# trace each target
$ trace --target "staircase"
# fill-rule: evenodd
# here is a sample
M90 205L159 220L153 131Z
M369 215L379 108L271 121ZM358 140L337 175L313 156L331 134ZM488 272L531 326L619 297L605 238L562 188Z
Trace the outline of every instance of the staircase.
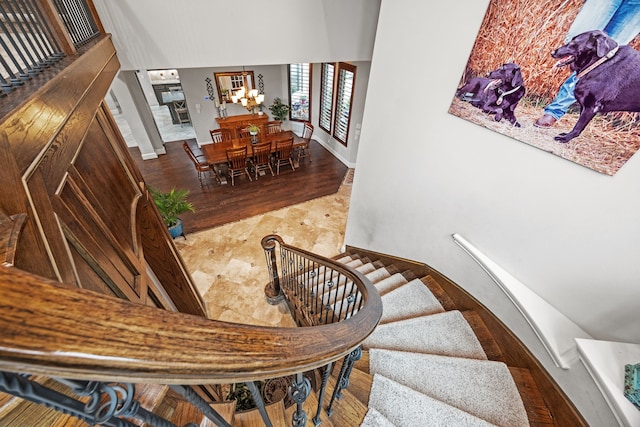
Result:
M517 346L517 339L475 300L440 274L424 265L382 255L352 249L333 259L360 272L372 282L381 296L383 311L379 325L363 343L362 357L355 362L347 388L341 391L341 396L332 401L332 393L336 386L341 361L334 365L326 388L319 420L323 427L499 426L509 427L530 426L588 426L568 400L524 349ZM216 425L167 385L138 385L135 396L145 408L179 426L212 427ZM0 393L0 427L47 426L72 427L88 425L79 420L44 407ZM236 413L236 401L217 402L209 401L209 405L233 427L260 427L265 425L258 409ZM273 427L291 427L296 404L286 408L282 400L265 406ZM313 389L303 405L307 417L306 426L313 427L319 396Z

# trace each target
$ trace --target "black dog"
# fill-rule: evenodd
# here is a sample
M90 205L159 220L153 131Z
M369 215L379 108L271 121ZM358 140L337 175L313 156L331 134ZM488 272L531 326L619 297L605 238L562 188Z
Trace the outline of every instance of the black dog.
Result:
M581 113L573 129L568 133L561 133L553 139L565 143L579 135L598 112L604 113L614 111L640 112L640 53L629 46L618 46L617 42L601 31L589 31L576 36L568 43L552 52L551 56L559 60L554 66L559 67L569 65L570 69L577 72L578 79L574 92L575 97L581 108Z
M521 127L514 114L515 108L526 92L520 68L516 63L506 63L497 69L488 73L486 78L477 77L470 80L456 92L456 96L487 113L495 114L494 120L500 122L503 117L517 127Z

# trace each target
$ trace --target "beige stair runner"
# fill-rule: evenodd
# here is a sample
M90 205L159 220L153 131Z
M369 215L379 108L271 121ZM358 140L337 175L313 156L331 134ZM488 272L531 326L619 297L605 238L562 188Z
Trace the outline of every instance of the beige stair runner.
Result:
M436 298L421 280L408 280L401 274L376 273L364 262L347 256L338 260L355 268L366 268L368 277L382 296L383 316L381 323L362 346L369 351L369 371L374 378L369 398L369 407L361 425L367 427L425 427L430 426L455 427L482 426L523 427L529 425L528 418L517 388L508 368L503 362L489 361L476 336L462 314L458 310L445 311Z

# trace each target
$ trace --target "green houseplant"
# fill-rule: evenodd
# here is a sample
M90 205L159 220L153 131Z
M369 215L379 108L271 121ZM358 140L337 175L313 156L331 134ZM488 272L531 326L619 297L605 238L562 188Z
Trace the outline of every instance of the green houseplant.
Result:
M282 122L286 120L288 116L289 110L289 106L283 103L279 97L275 97L273 104L269 108L272 114L274 119Z
M260 127L257 125L253 124L249 124L248 127L249 132L253 135L257 135L260 131Z
M162 192L156 189L149 187L150 192L163 220L169 229L170 234L174 238L183 234L182 225L182 221L179 215L188 211L195 212L193 204L187 200L189 192L183 189L172 189L168 192Z

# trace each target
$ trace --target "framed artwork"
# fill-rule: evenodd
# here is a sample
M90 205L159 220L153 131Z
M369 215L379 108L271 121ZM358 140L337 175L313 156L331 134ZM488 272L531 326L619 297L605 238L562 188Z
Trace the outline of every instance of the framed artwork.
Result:
M636 49L640 44L640 6L631 1L591 0L491 0L472 50L449 109L449 113L604 174L613 175L633 156L640 146L640 54Z

